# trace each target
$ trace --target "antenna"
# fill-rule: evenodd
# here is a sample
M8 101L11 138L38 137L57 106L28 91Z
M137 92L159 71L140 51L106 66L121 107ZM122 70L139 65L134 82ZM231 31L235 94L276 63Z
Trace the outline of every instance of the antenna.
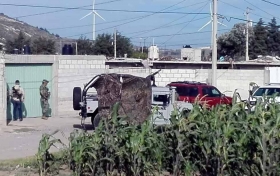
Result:
M96 15L103 20L106 21L95 9L95 0L93 0L92 11L80 19L81 20L92 14L93 14L93 41L95 41L95 28L96 24L95 23L96 19Z

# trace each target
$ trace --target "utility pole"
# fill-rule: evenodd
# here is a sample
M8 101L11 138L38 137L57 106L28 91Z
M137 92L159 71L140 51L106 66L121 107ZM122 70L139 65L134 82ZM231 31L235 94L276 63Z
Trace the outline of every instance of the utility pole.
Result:
M75 42L76 46L76 55L78 55L78 46L77 42Z
M245 54L246 61L249 61L249 9L247 6L246 13L246 56Z
M217 0L213 0L213 12L212 17L213 15L213 20L212 37L212 46L213 44L212 51L212 84L213 86L217 86L217 29L218 25L217 24Z
M114 59L118 58L116 56L117 53L116 52L116 42L117 32L115 28L114 35Z

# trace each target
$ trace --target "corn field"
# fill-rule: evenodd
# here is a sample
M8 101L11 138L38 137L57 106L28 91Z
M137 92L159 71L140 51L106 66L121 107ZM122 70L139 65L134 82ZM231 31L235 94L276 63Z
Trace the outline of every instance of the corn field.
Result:
M179 176L183 175L190 176L239 176L243 175L252 176L275 176L280 175L280 143L279 139L280 131L280 104L274 102L258 101L254 112L248 113L245 108L247 103L241 102L237 103L234 99L232 106L221 105L209 110L200 106L197 102L187 118L178 111L174 111L171 116L171 124L166 126L159 127L154 125L148 120L140 126L125 124L125 117L120 117L116 114L118 106L117 104L111 118L105 118L101 122L100 126L92 133L74 131L69 138L69 143L61 159L72 170L73 175L80 176L88 175L97 176L109 176L114 175L135 176L166 175ZM40 172L43 176L48 170L42 162L44 157L40 157ZM51 140L51 145L55 142ZM47 149L43 151L48 153Z

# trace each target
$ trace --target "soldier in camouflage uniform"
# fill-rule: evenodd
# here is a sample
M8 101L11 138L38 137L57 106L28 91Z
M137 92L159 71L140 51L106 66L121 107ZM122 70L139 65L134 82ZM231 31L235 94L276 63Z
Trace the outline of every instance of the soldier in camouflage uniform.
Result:
M48 114L47 114L49 109L49 105L48 100L50 96L50 93L48 88L47 85L49 81L48 81L44 79L41 86L40 87L40 93L41 97L40 102L41 100L42 114L42 119L47 120L48 118Z

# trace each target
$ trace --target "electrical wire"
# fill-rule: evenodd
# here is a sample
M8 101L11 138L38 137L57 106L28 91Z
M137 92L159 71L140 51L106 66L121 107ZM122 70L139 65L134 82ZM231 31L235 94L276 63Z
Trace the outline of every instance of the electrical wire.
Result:
M220 2L227 5L240 10L244 12L246 11L246 10L231 4L222 0L219 0L219 2ZM264 17L255 13L249 13L259 17L264 18L271 20L270 18L266 17Z
M153 37L151 38L164 37L173 36L180 35L184 35L195 34L208 33L213 31L204 31L202 32L190 32L182 33L168 34L158 35L150 36L143 37L141 38ZM219 29L221 30L217 30L220 31L225 31L229 29ZM132 39L134 38L129 38ZM138 38L137 36L136 38Z
M137 10L133 10L115 9L99 9L85 8L71 7L67 7L49 6L34 5L16 4L12 4L4 3L0 3L0 5L5 6L10 6L25 7L42 8L60 9L73 10L94 10L101 11L118 12L136 13L148 13L155 14L153 13L168 14L199 14L197 13L190 13L182 12L178 12L164 11L166 12L160 11L153 11ZM200 14L210 14L208 13L199 13ZM185 1L187 0L183 0L183 2Z
M92 24L84 25L79 25L66 27L56 28L50 28L47 30L56 30L67 29L76 28L88 26L92 26L94 24L90 23ZM97 23L95 23L99 25L113 23L117 22L130 20L139 18L147 16L145 14L144 16L129 18L118 20L106 22ZM189 7L200 4L205 2L207 1L204 1L197 3L187 6L188 7ZM179 8L174 9L172 10L177 10L183 8L181 7Z
M140 31L126 34L127 35L137 33L141 33L145 34L143 33L148 32L156 30L160 28L160 27L155 28L153 29ZM177 23L172 25L161 26L161 27L166 28L173 27L174 26L181 25L192 21L184 21L186 22ZM199 18L195 20L193 20L193 21L197 21L208 18L209 17L201 17L203 18ZM141 34L133 36L132 37L134 38L140 35L143 35Z
M179 33L184 29L185 29L186 26L187 27L192 21L193 23L193 21L196 17L198 15L195 15L190 22L188 22L185 26L179 30L176 34ZM175 35L171 35L171 37L161 44L164 44L171 40ZM200 12L206 7L208 3L207 3L200 9L199 13Z
M124 23L122 23L118 25L113 26L106 28L100 29L102 30L98 30L95 32L103 31L103 30L115 28L120 26L134 22L148 17L163 11L171 8L186 1L187 0L182 0L184 1L181 1L175 4L163 9L163 10L158 11L151 14L150 14L143 16L140 17L134 20L129 21ZM92 33L93 32L89 32L85 33L76 35L68 36L66 37L71 37L84 35Z
M277 4L266 0L262 0L262 1L273 5L278 6L280 7L280 4Z
M142 32L140 31L141 32L137 31L139 32L133 32L125 35L136 34L134 33L138 34L131 37L136 37L145 33L147 33L155 30L160 29L167 26L168 25L173 23L181 19L186 17L187 16L189 15L185 15L181 17L174 20L170 22L157 27L149 30L146 30ZM204 6L197 8L199 9L195 9L195 11L200 9L204 7L206 5L202 5ZM200 3L196 3L191 5L188 7L193 6L198 4L202 4ZM208 2L207 0L206 2Z
M47 14L50 14L60 12L67 11L70 9L62 9L64 10L59 10L47 12L38 13L34 14L27 15L15 17L13 18L22 18L35 16ZM99 5L111 3L119 1L123 1L121 0L113 0L109 1L100 3L96 3L95 5ZM84 5L86 6L80 6L76 8L90 7L93 5Z
M252 6L265 13L269 15L278 19L280 19L280 18L279 18L272 14L267 12L267 11L264 10L260 8L246 0L243 0Z

